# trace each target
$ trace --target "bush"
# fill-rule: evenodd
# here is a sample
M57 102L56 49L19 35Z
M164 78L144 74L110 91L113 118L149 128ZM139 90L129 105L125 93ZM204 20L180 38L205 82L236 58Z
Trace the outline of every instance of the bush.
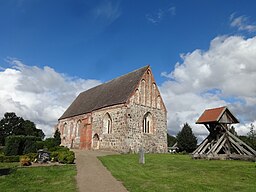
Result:
M37 151L37 143L36 143L39 139L38 137L30 136L25 136L24 139L23 154L32 153L36 153Z
M19 162L19 156L8 156L0 155L0 162L4 162L8 163L15 162Z
M9 156L12 155L21 155L27 153L32 153L36 152L37 148L37 146L36 142L41 139L40 138L33 136L25 136L19 135L21 136L9 136L6 138L5 149L4 148L5 155Z
M28 156L32 163L33 162L34 162L38 155L37 153L29 153L25 155Z
M23 150L23 146L24 136L8 136L5 141L5 145L4 152L6 156L17 155L22 155Z
M54 151L69 151L69 148L68 147L60 146L56 146L52 148L49 150L53 152Z
M37 150L45 148L44 147L44 141L36 141L36 144Z
M73 151L61 151L60 153L59 151L58 158L59 163L69 164L73 164L75 159L75 155Z
M30 156L24 155L20 157L20 164L23 166L29 166L33 163L31 163L31 159L28 157Z
M50 150L55 147L56 147L56 143L54 138L47 138L46 140L45 138L44 144L44 148L48 148L46 149Z
M55 162L59 162L58 161L59 152L58 151L55 151L51 152L51 161Z

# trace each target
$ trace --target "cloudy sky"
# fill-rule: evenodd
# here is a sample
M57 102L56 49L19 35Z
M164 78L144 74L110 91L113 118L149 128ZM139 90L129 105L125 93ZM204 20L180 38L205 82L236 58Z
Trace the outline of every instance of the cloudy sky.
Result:
M146 65L150 64L168 110L168 132L175 136L185 122L189 123L200 141L208 133L204 127L195 125L197 119L206 108L226 106L239 118L240 124L235 126L238 134L246 134L249 130L250 123L256 123L256 2L252 0L244 1L240 0L210 1L196 0L192 1L166 0L159 1L143 0L139 1L131 0L97 0L54 0L8 0L0 2L0 118L6 112L14 112L18 115L35 122L48 136L52 135L52 130L58 119L78 94L82 91Z

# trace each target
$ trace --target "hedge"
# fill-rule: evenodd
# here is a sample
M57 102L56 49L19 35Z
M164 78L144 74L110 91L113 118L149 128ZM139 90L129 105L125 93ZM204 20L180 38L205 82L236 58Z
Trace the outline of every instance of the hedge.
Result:
M37 151L37 144L36 142L40 140L40 138L33 136L25 136L21 135L19 136L8 136L5 141L5 147L4 152L6 156L16 155L20 155L28 153L36 153Z
M73 151L61 151L59 152L58 153L58 161L59 163L68 164L73 164L75 159L75 155Z
M19 162L19 156L8 156L0 155L0 162L4 162L8 163L13 162Z

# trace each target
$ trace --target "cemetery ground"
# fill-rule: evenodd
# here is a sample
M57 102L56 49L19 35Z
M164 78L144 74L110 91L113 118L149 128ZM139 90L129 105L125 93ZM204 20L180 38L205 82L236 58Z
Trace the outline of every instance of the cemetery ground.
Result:
M132 192L155 191L255 191L256 185L255 179L256 175L256 163L254 162L227 160L193 160L189 155L167 154L145 154L145 164L139 164L138 154L128 154L126 155L113 155L98 157L103 164L117 180L121 181L128 191ZM76 165L47 166L39 167L17 167L20 163L0 163L0 167L14 167L14 171L10 175L0 176L0 191L10 192L29 191L55 191L73 192L78 191L76 180Z
M254 162L227 160L193 160L189 155L157 154L145 154L145 164L138 164L138 155L132 154L130 155L118 155L99 157L102 162L117 180L121 181L128 191L132 192L169 191L212 191L224 191L222 192L231 191L255 191L256 187L255 177L256 179L256 163Z
M6 167L12 168L11 173L8 175L0 176L0 191L7 192L25 192L23 191L32 192L60 192L58 191L65 192L71 192L77 191L76 183L75 179L76 171L76 166L74 165L49 166L35 167L18 167L20 163L0 163L0 168L8 168Z

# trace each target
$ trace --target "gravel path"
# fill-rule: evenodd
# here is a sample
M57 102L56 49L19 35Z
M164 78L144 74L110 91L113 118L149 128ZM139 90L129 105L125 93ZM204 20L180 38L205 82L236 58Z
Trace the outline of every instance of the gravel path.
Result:
M121 182L117 181L111 174L101 163L97 158L97 156L103 156L112 154L116 154L114 152L98 151L73 150L75 151L76 157L77 174L76 178L78 187L79 188L79 192L127 192L127 191Z

